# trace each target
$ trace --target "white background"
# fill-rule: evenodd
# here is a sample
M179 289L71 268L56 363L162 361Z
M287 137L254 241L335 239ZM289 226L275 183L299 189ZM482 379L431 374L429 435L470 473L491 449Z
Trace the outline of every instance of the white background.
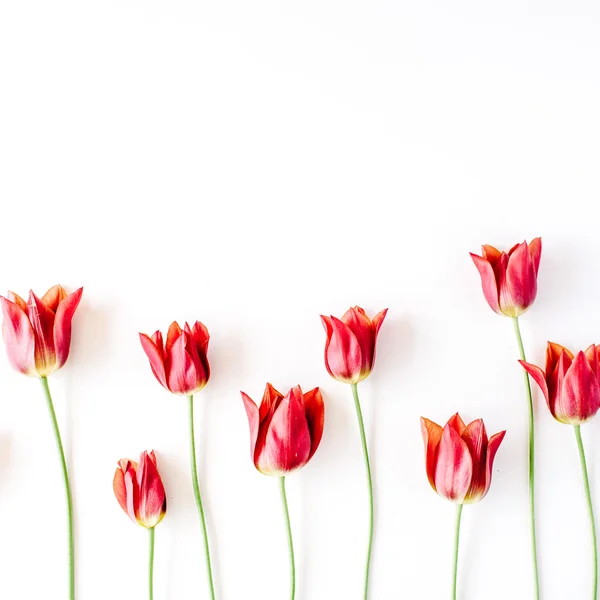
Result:
M372 600L448 598L455 508L431 491L425 477L419 416L443 423L457 409L467 420L483 416L490 434L506 428L489 497L464 511L459 586L462 600L532 599L526 473L526 404L511 322L489 310L468 253L489 242L503 248L541 234L544 242L537 303L521 320L529 358L540 365L548 338L576 349L600 340L600 223L598 219L600 139L600 8L591 0L485 3L473 1L192 1L7 2L0 6L0 100L1 290L42 292L59 281L71 291L84 284L83 300L74 318L71 358L50 381L67 447L76 505L79 600L146 599L147 533L126 518L113 497L111 481L117 460L154 447L169 495L168 514L156 531L156 600L207 599L200 532L189 479L186 402L164 391L151 374L136 333L165 329L172 320L201 320L210 328L212 379L197 400L198 457L212 540L218 600L281 600L288 597L287 549L276 481L256 472L248 455L248 428L239 389L259 400L267 380L285 392L291 385L321 386L326 400L326 429L321 447L308 467L288 478L288 491L298 559L298 600L361 600L367 503L359 439L349 388L329 378L322 362L324 339L319 313L340 315L353 303L372 314L386 306L391 310L381 330L376 369L361 389L374 469L377 499L377 529L372 568ZM0 595L5 599L66 598L66 534L60 472L40 384L11 370L3 357L0 364ZM591 597L591 543L573 431L552 420L536 389L540 576L544 600L583 599ZM600 514L600 420L583 427L596 506Z

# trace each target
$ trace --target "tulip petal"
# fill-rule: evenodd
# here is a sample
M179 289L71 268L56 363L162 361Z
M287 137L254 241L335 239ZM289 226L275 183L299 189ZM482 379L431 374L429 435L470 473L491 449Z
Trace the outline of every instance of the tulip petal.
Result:
M461 437L467 445L473 462L473 469L471 483L469 490L465 498L466 502L479 500L485 492L486 480L486 459L488 440L484 423L482 419L477 419L469 424L462 433Z
M374 337L376 341L380 328L387 314L388 309L386 308L375 315L372 320L372 323L374 331Z
M7 299L11 302L18 305L26 314L27 312L27 303L22 297L15 293L11 291L8 291L7 295Z
M266 421L270 421L275 411L284 397L281 393L274 388L271 383L267 383L259 409L259 421L261 425Z
M490 245L486 244L487 245L482 245L482 257L485 261L489 262L493 269L498 262L499 262L502 255L501 251Z
M325 412L323 399L320 391L318 387L305 393L303 399L306 419L311 439L311 446L308 461L312 458L316 451L321 441L323 433Z
M156 458L153 452L151 457L147 452L142 452L137 470L137 477L138 487L140 491L138 515L138 522L142 525L148 528L156 526L162 519L166 512L166 494L156 464Z
M522 360L518 361L528 374L530 375L540 388L547 402L550 408L550 398L548 386L546 380L546 376L543 370L537 366Z
M487 448L486 463L486 479L484 491L480 499L482 499L488 492L491 485L493 465L496 453L507 432L502 430L501 432L494 434L489 440Z
M265 474L283 476L305 465L310 454L311 446L310 434L302 402L302 393L300 387L296 385L280 403L271 420L265 439L265 444L258 460L258 469Z
M435 479L436 454L442 437L443 429L441 426L426 418L421 417L421 430L425 448L425 453L426 471L429 482L433 489L436 490Z
M592 418L598 411L600 407L600 387L597 379L592 370L585 354L579 351L564 377L564 381L554 407L554 415L556 419L564 423L573 424L581 424Z
M67 296L60 302L56 311L56 316L54 322L53 332L56 355L56 368L62 367L69 356L71 340L71 324L74 313L78 306L82 296L83 288L81 287L73 293Z
M167 334L166 345L165 349L167 356L176 341L182 334L182 330L176 321L173 321L169 327Z
M592 343L585 351L586 359L587 357L591 369L596 379L600 381L600 366L599 362L598 347Z
M41 300L45 305L47 307L55 313L57 310L60 303L67 297L67 293L61 285L56 285L51 288L42 296Z
M127 495L126 489L123 469L121 465L116 469L113 481L113 489L117 500L124 512L128 514Z
M169 390L167 382L164 364L164 359L162 355L162 347L159 351L159 348L151 338L145 334L139 333L140 341L144 351L149 359L151 368L154 375L161 385Z
M542 247L542 241L540 237L538 237L529 242L529 250L536 278L538 274L540 261L541 257Z
M328 318L321 316L327 331L331 330L331 335L328 334L325 349L325 365L330 375L336 379L348 383L356 383L360 381L363 368L363 354L359 343L355 335L349 327L339 319L333 316Z
M460 416L458 412L457 412L448 420L447 425L452 428L460 435L462 435L464 430L465 430L466 426L464 422Z
M198 376L195 365L191 357L186 348L188 335L183 331L168 351L165 363L165 370L167 377L168 388L172 393L184 395L189 395L198 391Z
M195 344L198 349L199 353L207 355L210 337L209 333L206 327L200 322L196 321L192 327L192 333L193 339Z
M3 318L3 336L5 340L8 360L15 369L29 376L38 376L35 365L35 341L33 329L26 313L21 306L6 299L0 296L0 300L2 304Z
M548 341L546 351L546 357L545 372L549 378L554 372L557 366L562 353L564 352L571 362L575 356L567 349L559 344Z
M51 373L55 368L57 364L53 331L54 327L55 315L50 309L46 307L33 291L30 291L28 302L28 317L34 332L35 342L35 358L36 370L40 376L45 376Z
M252 399L242 391L241 395L248 419L250 432L250 452L252 461L255 462L255 452L259 429L259 412L258 408Z
M529 248L525 242L522 242L510 256L506 272L505 286L501 289L500 304L506 314L513 309L515 313L510 316L518 316L527 310L536 298L537 292L537 279Z
M373 353L375 341L371 321L366 315L365 311L360 307L356 306L351 308L342 316L341 321L349 328L356 338L363 354L363 360L368 361L370 366L370 357Z
M154 343L161 357L163 362L165 361L166 355L162 334L158 329L151 337L152 342Z
M483 293L486 300L494 312L501 314L499 299L498 284L494 270L489 262L476 254L470 253L470 255L480 275Z
M436 491L442 496L452 501L460 503L464 501L470 486L473 472L473 462L467 444L459 435L454 428L447 425L445 425L439 446L434 479Z
M125 511L134 522L138 523L138 517L137 510L139 506L139 490L135 473L138 464L125 458L118 462L123 473L123 481L125 488Z

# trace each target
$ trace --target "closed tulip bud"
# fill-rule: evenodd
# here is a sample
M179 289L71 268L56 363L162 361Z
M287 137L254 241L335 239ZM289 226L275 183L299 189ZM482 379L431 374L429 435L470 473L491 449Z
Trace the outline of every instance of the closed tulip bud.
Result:
M205 326L197 320L191 328L186 321L183 329L174 321L169 328L165 344L160 331L156 331L151 337L143 333L139 334L142 346L150 362L151 368L156 378L164 388L175 394L189 396L195 394L204 388L210 378L210 369L207 355L210 336Z
M546 360L545 371L534 365L523 361L519 361L524 368L531 376L541 389L551 413L557 421L567 424L579 425L593 418L600 408L600 377L599 352L600 346L592 345L584 351L579 351L575 356L569 350L558 344L548 342L546 353Z
M326 332L325 361L326 369L333 378L344 383L355 384L367 378L374 367L376 343L379 330L387 313L387 309L380 312L371 320L362 308L356 306L348 310L341 319L320 315Z
M293 387L285 397L270 384L267 383L260 409L247 394L241 392L249 423L251 456L256 468L264 474L282 477L306 465L316 451L322 438L324 423L324 405L320 390L316 388L306 393L302 392L300 386Z
M46 377L63 366L69 356L71 337L71 322L82 295L83 287L69 295L59 284L50 289L40 298L31 290L27 303L18 295L10 291L7 298L0 296L3 314L3 335L10 364L17 370L31 377Z
M139 464L129 459L121 459L113 480L113 487L116 498L124 512L136 523L147 528L153 528L162 520L166 512L167 503L165 490L158 471L154 451L149 452L145 451L141 454Z
M443 428L437 424L425 418L421 418L421 428L425 447L427 475L432 488L442 497L459 504L479 502L487 493L491 484L493 462L497 451L505 435L505 431L495 434L488 440L486 431L482 418L465 425L457 412Z
M471 257L480 274L484 296L492 310L499 314L510 317L518 317L528 310L535 300L537 293L537 279L542 247L541 238L535 238L529 245L525 242L515 245L508 253L500 251L489 245L482 246L482 256L471 253Z

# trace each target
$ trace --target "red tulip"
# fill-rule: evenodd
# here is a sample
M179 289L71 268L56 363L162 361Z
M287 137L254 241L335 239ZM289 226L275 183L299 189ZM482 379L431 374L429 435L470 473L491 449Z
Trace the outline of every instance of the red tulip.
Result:
M541 389L546 399L549 409L555 419L566 424L579 425L593 418L600 408L600 378L599 351L600 347L592 344L585 352L579 351L575 357L568 349L557 344L548 342L546 353L546 363L545 372L540 368L524 361L519 361Z
M141 454L139 464L129 459L121 459L115 473L113 484L114 493L121 507L135 523L147 528L153 528L162 520L166 512L166 494L157 468L155 451L147 452L145 451Z
M164 388L175 394L190 396L202 390L209 380L210 374L210 369L207 355L210 336L205 326L197 320L191 329L186 321L183 331L177 322L173 322L169 328L165 345L161 332L157 331L150 337L145 334L139 333L142 346L149 359L152 370L156 378Z
M537 292L537 279L542 247L541 238L537 237L528 246L526 242L514 245L508 253L502 252L489 245L482 246L482 256L471 253L472 260L480 273L484 295L489 305L496 313L510 317L517 317L526 312L535 300Z
M69 354L71 338L71 322L82 295L83 287L68 296L61 285L56 285L47 291L40 300L31 290L27 302L13 292L7 293L8 298L0 297L3 313L3 335L6 345L9 362L17 370L32 377L44 377L61 368L65 363Z
M322 438L324 423L324 403L318 387L304 394L299 386L292 388L284 398L269 382L266 387L260 409L247 394L241 392L249 423L251 442L250 448L252 459L257 469L264 474L282 477L306 465L316 451Z
M431 487L441 496L458 504L479 502L486 495L491 484L493 462L497 451L505 435L505 431L495 434L488 440L483 420L479 419L465 425L457 412L443 428L435 423L425 418L421 418L421 426L426 455L426 470Z
M320 315L327 334L325 350L325 363L327 370L332 377L344 383L355 384L367 378L374 366L376 342L379 330L387 313L388 308L380 312L371 321L362 308L355 306L347 311L341 319Z

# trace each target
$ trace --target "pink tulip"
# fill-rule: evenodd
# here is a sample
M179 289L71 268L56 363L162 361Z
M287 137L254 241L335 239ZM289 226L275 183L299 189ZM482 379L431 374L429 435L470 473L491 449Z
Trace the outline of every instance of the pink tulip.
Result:
M325 363L327 370L332 377L344 383L355 384L367 378L374 367L376 343L379 330L387 313L387 309L380 312L371 320L362 308L355 306L347 311L341 319L320 315L327 335L325 350Z
M0 297L3 313L3 335L6 345L9 362L16 370L33 377L46 377L63 366L68 358L71 339L71 324L74 313L81 299L83 287L68 295L59 284L47 291L40 299L30 290L28 303L12 291L7 294L8 298Z
M545 372L540 368L524 361L519 361L541 389L546 399L550 412L558 421L566 424L579 425L593 418L600 408L600 376L599 353L600 346L592 345L584 351L579 351L575 356L569 350L558 344L548 342L546 353L546 363Z
M535 300L537 292L537 279L542 247L541 238L537 237L528 246L526 242L514 245L508 253L502 252L489 245L482 246L482 256L471 253L472 259L480 274L484 296L492 310L499 314L510 317L517 317L526 312Z
M189 396L195 394L204 388L210 378L210 369L207 355L210 336L205 326L197 320L191 328L186 321L183 331L177 322L173 322L169 328L165 345L161 332L157 331L150 337L144 333L139 334L142 346L149 359L151 368L156 378L164 388L175 394Z
M495 434L488 440L483 420L479 419L465 425L457 412L443 428L437 424L425 418L421 418L422 434L425 446L427 475L432 488L441 496L459 504L479 502L487 494L491 484L493 463L497 450L505 435L505 431Z
M304 394L299 386L292 388L285 397L268 383L259 409L247 394L241 392L249 423L251 442L251 456L256 468L264 474L282 477L306 465L316 451L322 438L324 423L324 403L318 387Z
M139 464L129 459L121 459L115 473L113 484L114 493L121 507L135 523L147 528L153 528L162 520L166 512L166 494L157 468L155 451L147 452L145 451L141 454Z

